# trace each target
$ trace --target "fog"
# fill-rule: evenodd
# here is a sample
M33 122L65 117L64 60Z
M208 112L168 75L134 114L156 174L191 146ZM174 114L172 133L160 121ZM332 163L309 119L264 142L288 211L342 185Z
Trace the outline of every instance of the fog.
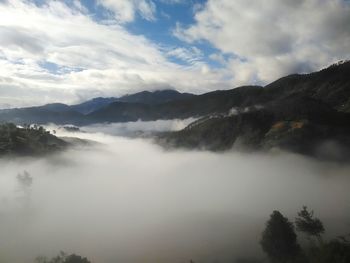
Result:
M189 262L191 258L196 262L231 262L240 257L264 257L259 246L260 235L271 212L277 209L292 220L303 205L308 205L325 224L327 236L332 237L350 232L350 166L326 163L292 154L246 154L234 152L216 153L193 151L167 151L145 139L134 139L111 135L116 128L112 125L101 127L83 127L84 133L70 133L58 131L58 135L78 137L101 142L93 146L72 148L64 152L43 158L0 159L0 262L19 263L31 263L37 255L54 256L61 250L86 256L94 263ZM32 181L25 179L24 170L29 173Z
M94 133L98 132L107 134L111 135L126 136L131 136L140 132L147 134L154 132L175 131L183 129L188 125L196 120L196 118L189 118L184 120L180 119L168 120L145 121L141 121L120 123L100 124L96 124L83 127L82 129L87 132Z

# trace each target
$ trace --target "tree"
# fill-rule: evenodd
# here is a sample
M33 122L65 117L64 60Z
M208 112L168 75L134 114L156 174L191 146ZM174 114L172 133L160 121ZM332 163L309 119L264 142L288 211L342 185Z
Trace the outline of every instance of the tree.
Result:
M45 257L39 256L41 257L37 257L36 262L37 263L92 263L86 258L84 258L78 255L73 254L69 255L63 252L60 252L59 254L51 259L50 260Z
M302 232L306 234L310 237L314 236L315 237L321 242L321 234L323 234L325 230L323 224L318 218L314 217L314 212L312 211L308 211L307 207L303 205L303 209L299 212L298 211L298 216L295 221L297 231L298 231Z
M268 256L272 262L277 262L279 263L286 262L295 258L299 254L300 248L297 242L297 237L295 233L293 224L285 217L278 211L273 211L268 222L266 224L266 228L262 234L262 238L260 242L261 246L264 251Z
M31 186L33 182L33 178L25 169L23 173L18 173L17 176L18 183L20 184L22 188L27 188Z
M90 261L86 258L84 258L78 255L73 254L69 256L65 259L64 263L90 263Z

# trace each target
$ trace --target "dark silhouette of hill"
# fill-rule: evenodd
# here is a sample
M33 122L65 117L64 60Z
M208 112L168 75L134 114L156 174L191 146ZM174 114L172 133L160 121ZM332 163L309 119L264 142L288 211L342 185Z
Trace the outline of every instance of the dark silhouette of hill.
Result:
M35 107L21 108L10 109L4 110L0 110L0 122L11 122L17 124L29 124L33 123L40 124L52 123L61 124L69 124L73 123L77 125L87 123L84 115L78 112L68 109L63 111L53 110L51 106L44 105L46 106Z
M255 105L263 105L286 98L294 94L315 99L330 105L334 109L345 112L350 112L350 62L329 67L318 72L304 75L291 75L280 79L262 88L258 86L248 86L227 90L220 90L198 95L182 93L172 90L167 90L151 92L146 91L124 96L120 98L96 98L80 104L70 106L56 103L42 106L17 109L0 110L0 120L18 123L30 122L43 123L51 122L59 124L71 123L78 125L100 122L123 122L128 121L165 119L195 117L199 117L211 114L225 113L234 107L247 107Z
M339 111L350 112L350 61L343 64L333 66L315 73L304 75L291 75L280 79L268 85L263 88L258 86L247 86L229 90L221 90L161 103L150 106L146 103L137 102L136 104L123 104L115 102L102 109L97 112L92 113L91 117L95 120L111 121L126 121L128 116L127 111L134 112L130 116L130 121L137 119L148 120L179 118L196 117L227 112L234 107L247 107L257 105L263 105L287 98L292 95L297 95L312 98L326 104ZM135 115L139 111L139 115Z
M350 63L349 62L339 65L333 66L315 73L304 75L291 75L280 79L264 87L252 86L241 87L230 90L222 90L161 103L154 105L139 102L132 104L128 104L117 102L112 103L106 107L90 115L94 121L100 120L114 122L127 121L131 121L139 119L146 120L181 118L196 117L227 112L234 107L242 108L257 105L264 105L296 95L312 98L326 104L339 111L350 112Z
M310 97L319 100L328 104L339 111L350 112L350 62L348 61L341 64L336 64L329 67L318 72L302 75L291 75L280 79L268 85L264 89L264 93L262 101L265 102L282 98L294 94L301 94L306 97Z
M163 103L154 104L138 103L120 102L118 101L110 104L104 108L87 115L88 119L94 122L102 121L105 122L120 122L142 120L147 121L161 119L187 118L192 117L198 117L214 113L220 113L228 111L234 106L242 106L254 104L256 99L262 91L262 88L257 86L247 86L230 90L216 91L199 95L194 95L187 98L178 99Z
M175 90L168 89L166 90L157 90L152 92L150 91L144 91L133 94L127 95L121 97L116 101L123 102L134 103L153 104L157 104L169 102L171 101L184 99L189 98L195 96L194 94L186 93L181 93Z
M262 108L251 107L245 109L232 115L217 115L205 117L193 123L183 130L176 132L163 133L158 136L158 142L166 146L175 147L193 148L217 151L223 151L231 149L233 147L243 150L261 150L280 149L319 157L328 159L343 160L347 160L349 155L350 143L350 114L337 111L325 103L312 98L300 96L294 94L282 99L268 103Z
M98 97L76 105L68 106L70 110L78 112L82 114L87 114L100 109L108 105L113 102L118 100L118 98L110 97L111 98L106 98Z

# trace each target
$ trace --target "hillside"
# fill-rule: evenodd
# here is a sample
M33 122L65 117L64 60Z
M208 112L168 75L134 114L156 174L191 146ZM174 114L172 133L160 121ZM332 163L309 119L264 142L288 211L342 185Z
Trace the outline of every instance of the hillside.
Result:
M246 87L240 87L235 89L222 91L216 91L199 95L190 96L190 97L157 104L135 103L114 102L107 106L86 116L91 122L116 122L135 121L139 119L146 121L161 119L167 119L197 117L203 116L214 113L225 112L236 106L244 106L254 104L256 99L262 93L262 88L257 86L248 86Z
M59 124L72 124L81 125L86 123L86 119L85 115L75 111L68 110L60 111L50 106L45 105L45 106L36 107L20 108L0 110L0 122L9 122L21 125L33 123L40 124L52 123Z
M326 103L337 110L346 112L350 112L350 61L339 64L335 64L318 72L304 75L291 75L280 79L268 85L264 89L264 95L262 99L264 102L278 99L289 96L291 94L301 94L304 96L316 99Z
M41 127L29 127L21 128L17 127L13 124L0 124L0 156L5 155L26 155L30 156L37 155L41 155L50 153L66 148L69 144L66 142L51 134Z
M165 90L157 90L152 92L150 91L144 91L133 94L129 94L121 97L116 101L123 102L134 103L155 104L159 104L177 100L180 100L188 98L195 96L194 94L186 93L181 93L175 90L167 89Z
M220 90L198 95L182 93L172 90L167 90L150 92L146 91L123 96L119 98L96 98L83 103L71 106L57 103L36 107L4 110L0 110L0 121L7 122L13 122L18 124L31 123L44 124L50 122L58 124L68 124L83 125L102 122L123 122L140 120L151 120L196 117L200 117L212 114L224 113L235 107L246 107L265 104L280 100L294 94L315 99L326 104L339 111L350 112L350 61L342 64L332 66L318 72L304 75L291 75L280 79L264 87L254 86L246 86L228 90Z
M0 110L0 122L12 122L18 124L32 123L43 124L49 123L62 124L88 125L87 124L109 121L112 122L128 121L132 121L145 118L148 119L163 118L163 116L154 113L159 105L194 97L195 95L188 93L183 93L173 90L157 90L152 92L145 91L127 95L117 98L113 97L109 98L95 98L79 104L69 105L58 103L47 104L42 106L21 108L8 109ZM142 115L143 111L138 111L139 107L148 108L153 108L153 112ZM124 114L124 109L123 105L127 106L127 110L135 112L137 114ZM116 111L112 115L111 111Z
M237 109L234 114L229 114L215 115L203 118L193 123L183 130L176 132L163 133L158 135L157 141L163 145L169 147L176 147L193 148L217 151L224 151L233 148L244 150L263 150L280 149L328 159L342 160L346 159L350 152L350 114L337 111L328 105L312 98L295 95L290 96L280 100L269 103L262 107L257 108L255 107L246 108L241 110Z
M87 114L100 109L108 105L113 102L118 100L118 98L110 97L112 98L107 98L97 97L99 98L94 98L85 102L79 104L68 106L69 109L73 111L78 112L82 114Z
M264 87L254 86L246 86L237 88L230 90L220 90L203 94L161 103L154 105L150 105L146 103L140 103L122 104L119 102L115 102L96 112L92 113L86 117L94 121L102 121L117 122L124 121L165 119L196 117L227 112L234 107L249 107L257 105L263 105L284 99L292 95L297 95L314 99L329 105L336 110L344 112L350 112L350 61L342 64L329 67L318 72L304 75L291 75L280 79Z

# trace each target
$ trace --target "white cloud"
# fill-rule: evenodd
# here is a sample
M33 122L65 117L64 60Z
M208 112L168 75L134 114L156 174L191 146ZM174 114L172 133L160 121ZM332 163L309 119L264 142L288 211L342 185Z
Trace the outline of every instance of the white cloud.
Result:
M174 57L179 59L186 63L191 65L194 66L202 65L203 63L203 55L201 51L197 48L196 47L192 47L189 49L182 47L178 47L170 50L165 54L169 57Z
M121 22L132 22L135 18L136 13L140 14L142 18L151 21L155 20L156 6L153 1L149 0L98 0L99 4L103 5L106 8L113 12L116 19Z
M43 5L39 7L26 1L10 0L6 3L0 3L0 77L0 104L18 106L58 102L72 103L97 96L115 96L147 89L157 89L171 86L181 91L200 92L211 90L215 87L225 88L229 87L222 72L211 70L202 71L202 67L185 67L168 61L168 50L155 44L141 35L130 34L122 25L115 23L102 24L95 21L87 14L79 8L72 8L59 1L48 1ZM52 71L47 63L55 66L59 73ZM199 53L197 49L192 49L193 54Z
M76 1L74 5L68 6L62 1L47 1L42 5L38 6L28 1L10 0L0 3L0 107L29 105L56 102L72 103L98 96L115 96L147 89L152 90L171 86L181 91L200 93L217 89L231 88L237 85L267 82L284 75L295 72L306 72L318 69L340 59L349 58L350 42L350 6L338 0L300 0L291 2L272 0L268 2L246 1L210 0L199 9L194 10L196 23L189 27L177 26L175 33L187 42L208 41L220 50L209 57L221 63L222 68L215 69L207 65L204 54L194 47L165 47L155 43L141 35L133 35L125 29L125 21L133 21L136 14L150 20L155 19L155 1L119 1L103 0L104 8L108 5L115 18L101 22L94 20L92 14ZM176 64L176 59L184 61Z
M167 4L181 4L186 3L186 0L160 0L160 2Z
M148 1L139 1L138 4L138 8L142 17L150 21L155 20L156 5L151 1L147 2Z
M317 69L341 59L349 57L350 43L350 5L342 0L305 0L289 1L271 0L267 1L241 0L209 0L206 5L196 11L195 16L196 23L188 27L177 25L174 34L185 41L190 42L205 40L210 42L224 53L234 55L228 66L235 78L236 83L267 82L284 75L295 72L308 72Z
M154 133L155 132L176 131L181 130L188 126L188 125L196 120L196 118L189 118L187 119L179 119L165 120L147 121L143 121L139 120L134 122L116 123L106 124L96 124L82 127L81 130L85 132L92 133L100 133L118 136L135 136L135 134L140 134L139 132L146 134ZM50 131L51 129L58 129L49 127Z

